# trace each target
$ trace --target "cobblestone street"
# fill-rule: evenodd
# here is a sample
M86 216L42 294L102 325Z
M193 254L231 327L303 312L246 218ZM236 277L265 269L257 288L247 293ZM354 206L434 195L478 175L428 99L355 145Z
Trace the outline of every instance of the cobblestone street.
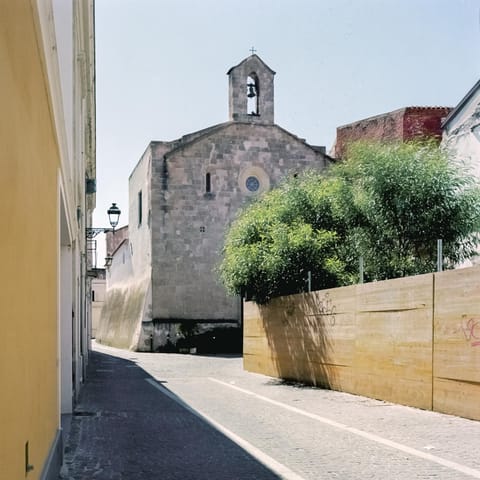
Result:
M480 478L480 423L456 417L391 404L348 394L289 384L267 377L243 371L241 357L202 356L129 352L96 345L90 361L90 373L71 423L62 478L71 480L114 479L282 479L295 480L338 479L463 479Z

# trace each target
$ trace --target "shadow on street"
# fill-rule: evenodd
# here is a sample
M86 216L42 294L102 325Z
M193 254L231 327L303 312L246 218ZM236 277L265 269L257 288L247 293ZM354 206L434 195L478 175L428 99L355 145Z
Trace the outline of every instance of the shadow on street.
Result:
M272 480L280 478L244 450L208 423L175 401L175 395L170 390L167 396L148 382L157 381L133 362L98 352L91 352L87 380L81 392L79 402L72 417L69 434L65 441L65 457L61 478L72 480L150 480L154 479L169 480L228 480Z

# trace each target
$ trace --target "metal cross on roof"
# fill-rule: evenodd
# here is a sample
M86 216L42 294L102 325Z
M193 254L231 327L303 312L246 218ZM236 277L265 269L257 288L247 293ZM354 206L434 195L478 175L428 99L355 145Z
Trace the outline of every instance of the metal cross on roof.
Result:
M251 54L253 55L256 51L256 49L252 46L250 50Z

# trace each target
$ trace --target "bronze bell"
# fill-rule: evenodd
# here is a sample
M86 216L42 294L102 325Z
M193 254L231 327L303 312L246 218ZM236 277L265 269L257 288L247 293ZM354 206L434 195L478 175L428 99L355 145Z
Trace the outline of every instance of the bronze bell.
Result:
M256 96L255 88L255 84L251 83L249 84L247 84L248 90L247 96L248 98L252 98Z

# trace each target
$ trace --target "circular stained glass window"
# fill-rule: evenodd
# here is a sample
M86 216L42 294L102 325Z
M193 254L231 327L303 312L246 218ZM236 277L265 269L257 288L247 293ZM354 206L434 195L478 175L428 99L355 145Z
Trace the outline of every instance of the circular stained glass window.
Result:
M253 176L249 176L246 180L246 186L249 191L254 192L258 191L259 187L260 187L260 183L257 177Z

